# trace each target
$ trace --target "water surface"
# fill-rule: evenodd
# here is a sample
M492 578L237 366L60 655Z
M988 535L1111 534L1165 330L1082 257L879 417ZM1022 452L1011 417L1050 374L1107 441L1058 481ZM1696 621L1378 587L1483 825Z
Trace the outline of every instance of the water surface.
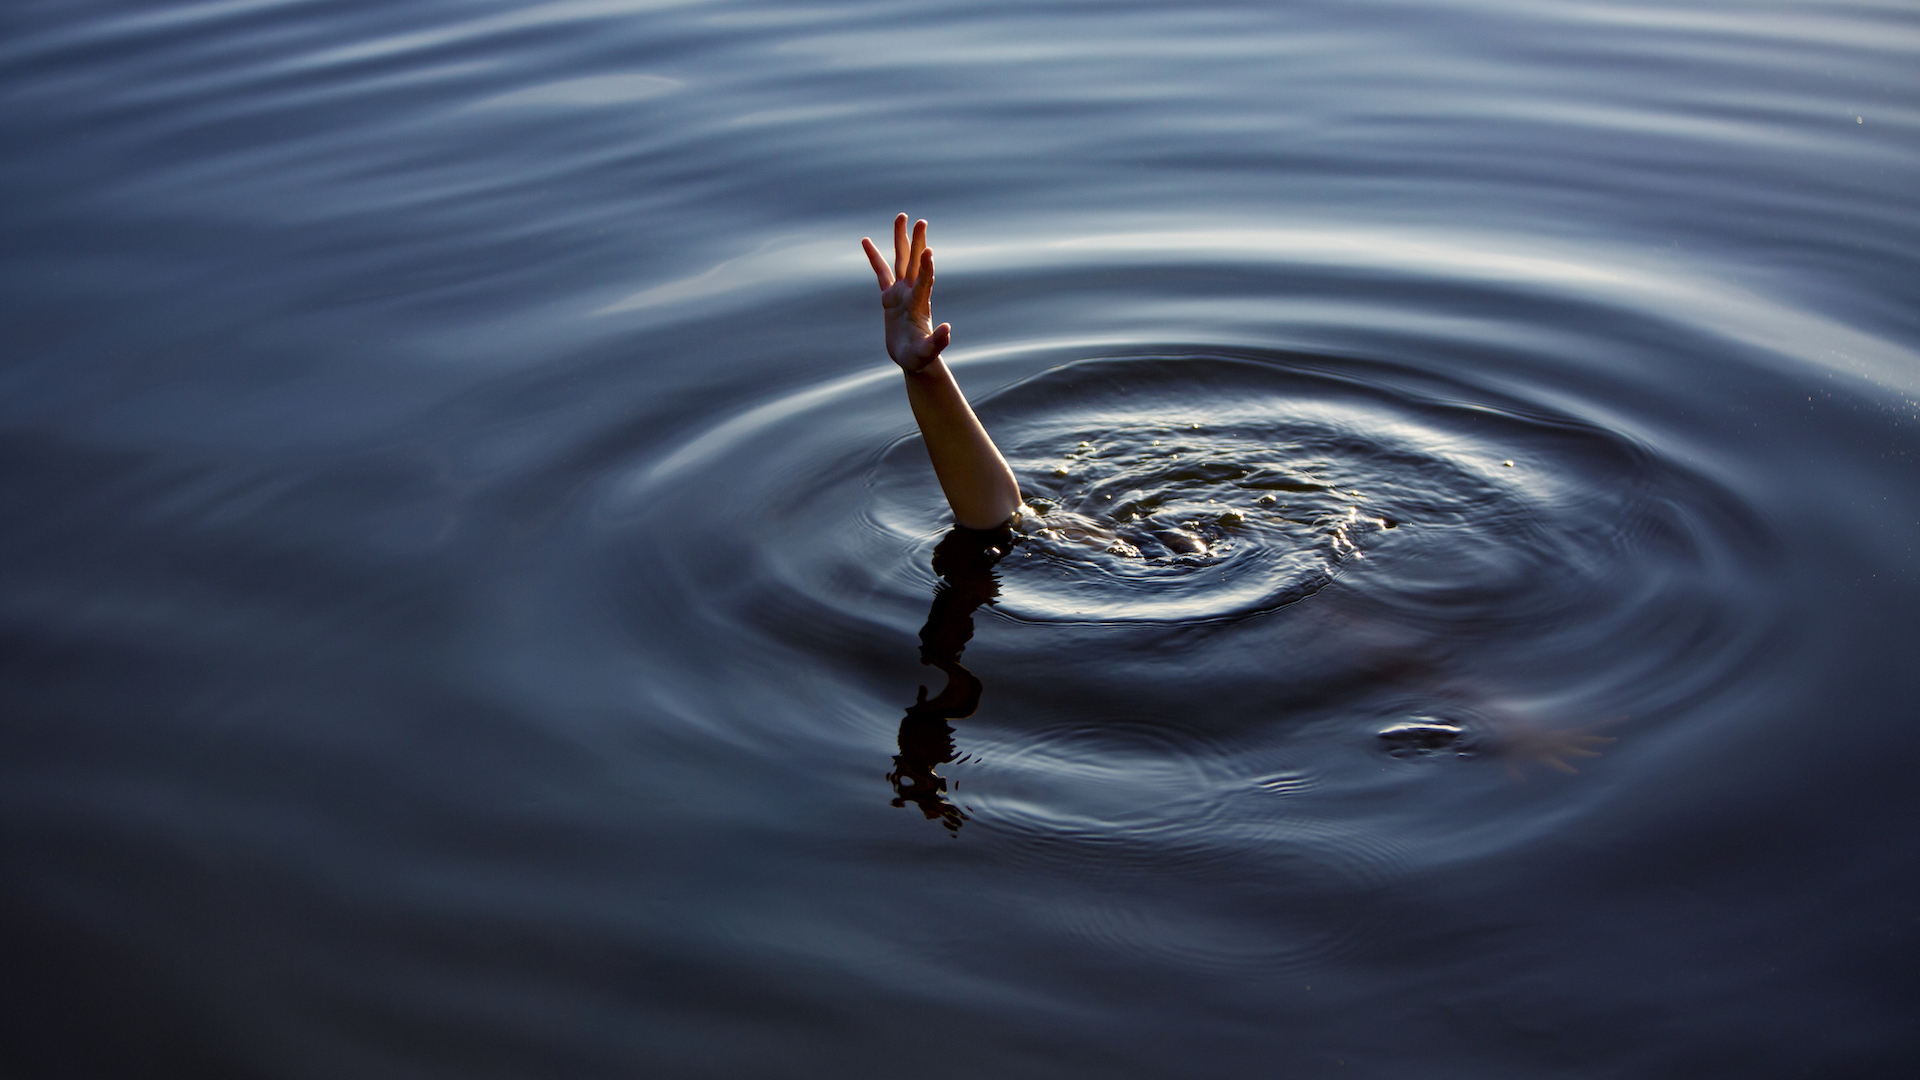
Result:
M0 19L0 221L5 313L0 866L8 1076L981 1076L1889 1076L1916 1060L1915 796L1905 749L1916 651L1920 311L1920 23L1898 3L785 4L627 0L367 5L16 3ZM880 336L871 276L856 245L901 210L931 218L953 366L1017 469L1032 512L1004 534L953 535Z

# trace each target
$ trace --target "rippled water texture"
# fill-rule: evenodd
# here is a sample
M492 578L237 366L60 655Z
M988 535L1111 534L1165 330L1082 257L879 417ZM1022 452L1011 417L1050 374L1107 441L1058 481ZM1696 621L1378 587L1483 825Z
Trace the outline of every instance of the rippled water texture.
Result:
M1004 1076L1747 1077L1904 1075L1916 1065L1916 796L1911 774L1920 444L1920 22L1905 4L782 4L618 0L360 5L231 0L196 4L14 3L0 17L4 560L0 560L0 1073L10 1076ZM1019 475L1028 508L1000 533L954 532L880 338L872 278L856 245L901 209L931 218L952 365Z

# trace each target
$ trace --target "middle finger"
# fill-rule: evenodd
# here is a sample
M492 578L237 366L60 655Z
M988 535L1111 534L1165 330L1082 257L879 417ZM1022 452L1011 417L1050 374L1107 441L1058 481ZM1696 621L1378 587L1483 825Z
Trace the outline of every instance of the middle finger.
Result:
M926 220L922 219L917 221L913 229L910 249L907 262L909 280L917 281L921 268L921 254L927 247L926 239L928 227Z

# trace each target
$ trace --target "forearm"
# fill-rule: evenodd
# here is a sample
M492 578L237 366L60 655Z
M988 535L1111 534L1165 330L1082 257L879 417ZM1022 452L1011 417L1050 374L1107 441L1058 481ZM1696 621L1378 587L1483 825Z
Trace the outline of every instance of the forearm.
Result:
M937 358L919 370L905 375L908 398L939 482L959 524L972 529L991 529L1006 523L1022 503L1017 482L1011 470L980 423L944 362Z

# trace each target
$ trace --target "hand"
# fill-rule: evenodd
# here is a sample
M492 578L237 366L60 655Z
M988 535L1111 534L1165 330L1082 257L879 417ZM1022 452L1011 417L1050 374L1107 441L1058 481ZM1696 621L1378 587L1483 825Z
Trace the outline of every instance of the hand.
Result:
M943 323L936 327L931 322L930 295L934 277L933 254L926 244L927 221L921 220L914 225L909 242L906 214L902 213L894 221L894 262L890 267L869 237L862 239L862 246L876 274L881 292L888 355L907 373L918 372L935 361L951 341L951 325Z

